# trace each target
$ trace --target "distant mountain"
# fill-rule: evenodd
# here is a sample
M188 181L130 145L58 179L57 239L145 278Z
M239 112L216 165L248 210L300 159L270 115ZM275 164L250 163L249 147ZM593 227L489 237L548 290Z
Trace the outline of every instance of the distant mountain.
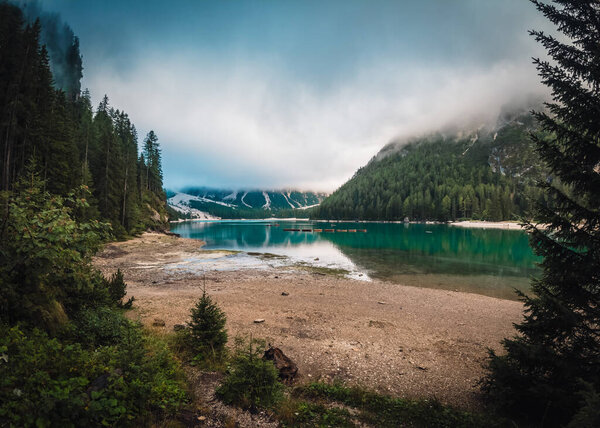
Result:
M229 190L205 188L188 188L180 192L168 192L168 205L182 217L187 218L212 219L225 218L233 219L240 218L263 218L275 216L289 217L301 215L306 215L304 210L318 206L326 197L326 193L306 192L291 190L272 191L268 190Z
M528 211L532 202L544 196L535 185L536 180L546 179L546 173L529 137L529 132L541 132L526 108L522 110L502 113L495 126L443 134L439 133L407 142L394 142L387 145L364 167L360 168L350 180L343 185L311 212L311 218L381 220L431 220L482 219L495 221L514 219Z

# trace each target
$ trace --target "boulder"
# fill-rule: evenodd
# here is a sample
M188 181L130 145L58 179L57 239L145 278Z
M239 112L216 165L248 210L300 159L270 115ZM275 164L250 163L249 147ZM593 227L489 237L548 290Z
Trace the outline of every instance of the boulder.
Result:
M278 348L270 346L265 352L263 356L263 360L272 360L279 372L279 376L283 381L287 383L291 383L297 375L298 369L297 365Z

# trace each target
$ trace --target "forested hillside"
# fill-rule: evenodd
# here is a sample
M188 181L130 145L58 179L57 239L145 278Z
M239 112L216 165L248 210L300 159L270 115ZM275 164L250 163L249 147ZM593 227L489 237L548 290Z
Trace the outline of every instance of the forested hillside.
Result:
M166 220L159 145L155 134L151 131L145 139L142 155L138 156L138 135L127 114L110 106L106 95L97 108L93 108L89 92L79 93L79 79L81 75L81 59L78 40L70 30L65 33L71 36L68 50L55 49L51 58L45 44L41 44L41 34L46 34L39 19L26 23L22 10L7 3L0 3L0 153L0 190L11 191L29 162L34 162L48 192L58 195L65 195L81 186L91 189L90 207L78 213L81 219L104 219L111 222L116 237L151 227L163 228ZM61 80L58 86L51 72L51 60L57 63L53 68L61 71ZM55 27L60 27L55 20L47 21Z
M541 163L536 157L529 138L529 133L538 131L529 114L521 114L504 121L493 131L481 130L463 135L449 137L438 134L403 145L396 143L388 145L364 167L358 170L352 179L347 182L311 212L312 218L378 220L436 220L479 219L497 221L514 219L531 209L532 203L542 197L540 190L535 187L536 180L544 178Z

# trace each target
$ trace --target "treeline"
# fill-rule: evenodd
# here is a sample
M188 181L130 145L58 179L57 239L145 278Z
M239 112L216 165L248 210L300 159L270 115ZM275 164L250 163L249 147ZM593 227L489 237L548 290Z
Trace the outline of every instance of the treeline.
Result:
M26 24L20 9L5 2L0 2L0 366L0 427L147 426L175 414L187 401L179 365L165 343L147 334L139 324L129 321L122 312L131 307L133 298L126 299L126 285L121 271L105 278L92 264L92 258L107 240L151 226L159 227L164 218L164 200L158 141L152 131L146 139L142 155L138 156L136 130L125 113L110 107L106 96L94 113L88 92L55 90L46 48L40 44L40 22ZM77 66L80 61L64 61Z
M47 49L40 41L41 28L40 20L27 24L20 9L7 3L0 3L0 168L0 190L11 191L30 161L34 162L48 192L58 195L65 195L82 185L92 190L88 208L78 213L81 219L104 219L111 222L116 237L151 227L160 227L166 220L159 144L156 135L151 131L145 139L142 155L138 156L138 138L136 130L126 113L110 106L106 95L94 112L89 92L64 91L55 88ZM74 37L71 50L64 55L79 57L78 42ZM73 75L79 73L80 61L66 61L62 66L73 63Z
M335 219L386 220L390 221L408 219L417 221L432 220L444 221L462 219L478 219L496 221L514 219L530 210L534 202L542 198L542 194L530 177L526 179L506 173L499 168L492 169L489 162L490 154L495 152L491 142L474 143L470 140L449 141L440 137L410 144L378 160L373 160L366 166L358 170L354 177L346 183L310 213L313 218Z

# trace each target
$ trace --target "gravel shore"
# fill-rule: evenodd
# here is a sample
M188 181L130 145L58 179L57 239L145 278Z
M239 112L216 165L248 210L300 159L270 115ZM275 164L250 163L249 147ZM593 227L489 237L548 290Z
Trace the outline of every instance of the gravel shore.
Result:
M124 272L129 294L136 298L131 317L140 319L147 327L170 333L174 325L187 322L190 309L201 294L203 284L228 316L227 326L230 336L250 334L280 348L297 363L303 380L340 380L397 396L410 397L435 397L441 401L468 409L478 409L480 396L477 383L484 373L482 367L489 347L498 350L501 339L515 334L512 323L522 320L522 303L465 293L413 287L378 281L367 282L348 279L338 275L292 268L270 267L265 259L261 269L225 270L210 270L205 273L182 268L188 261L219 258L226 252L202 250L200 241L153 233L147 233L130 241L109 244L95 259L95 265L105 273L113 273L118 267ZM156 317L166 322L164 327L151 327ZM265 319L263 323L254 323L255 319Z

